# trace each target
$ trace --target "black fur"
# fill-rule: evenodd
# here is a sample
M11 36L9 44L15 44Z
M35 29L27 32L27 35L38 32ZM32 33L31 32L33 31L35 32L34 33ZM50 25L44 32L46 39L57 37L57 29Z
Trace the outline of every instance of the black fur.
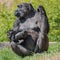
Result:
M15 15L17 18L15 22L12 30L8 32L8 36L9 36L11 42L11 46L14 52L18 54L19 55L28 55L34 52L36 53L37 52L47 51L49 43L47 42L49 42L48 39L47 35L49 31L49 25L47 16L45 10L43 6L39 6L37 10L36 11L30 3L24 3L19 5L18 6L18 7L16 11L15 10ZM23 39L23 42L19 43L19 41L22 41ZM14 38L12 41L12 37L14 36ZM10 33L11 31L15 33ZM17 44L16 42L17 40Z

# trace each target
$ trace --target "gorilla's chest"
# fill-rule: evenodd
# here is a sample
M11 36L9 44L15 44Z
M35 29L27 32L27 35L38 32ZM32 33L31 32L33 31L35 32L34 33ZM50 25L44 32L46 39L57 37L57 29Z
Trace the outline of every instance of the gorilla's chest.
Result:
M38 19L35 19L35 17L31 17L33 18L28 18L25 22L20 24L20 28L18 29L32 29L38 26Z

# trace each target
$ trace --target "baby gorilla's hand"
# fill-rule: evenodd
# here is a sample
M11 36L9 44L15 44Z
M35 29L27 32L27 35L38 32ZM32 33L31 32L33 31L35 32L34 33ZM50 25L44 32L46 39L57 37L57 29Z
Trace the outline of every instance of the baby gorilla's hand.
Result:
M19 41L15 39L15 32L13 30L9 30L7 33L7 35L10 41L11 42L12 41L17 42Z
M13 40L14 39L13 30L9 30L7 33L8 38L11 40Z

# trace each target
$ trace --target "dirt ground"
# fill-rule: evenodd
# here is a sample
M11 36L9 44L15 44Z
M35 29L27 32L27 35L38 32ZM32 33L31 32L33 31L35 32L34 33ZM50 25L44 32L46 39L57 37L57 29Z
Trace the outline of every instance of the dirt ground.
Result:
M60 60L60 52L55 53L53 56L53 54L50 56L43 55L43 56L37 58L37 60ZM10 47L10 43L8 42L0 42L0 49L4 48L5 47ZM58 42L51 42L48 44L53 45L57 43Z
M55 54L57 55L46 57L48 56L44 56L37 60L60 60L60 53Z

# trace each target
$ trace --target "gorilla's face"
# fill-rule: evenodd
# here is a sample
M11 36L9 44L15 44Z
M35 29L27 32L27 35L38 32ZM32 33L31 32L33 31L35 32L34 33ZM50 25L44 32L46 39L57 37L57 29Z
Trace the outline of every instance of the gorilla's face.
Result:
M18 9L15 11L15 16L19 17L23 17L27 15L29 12L34 10L31 4L29 3L25 3L18 5Z

